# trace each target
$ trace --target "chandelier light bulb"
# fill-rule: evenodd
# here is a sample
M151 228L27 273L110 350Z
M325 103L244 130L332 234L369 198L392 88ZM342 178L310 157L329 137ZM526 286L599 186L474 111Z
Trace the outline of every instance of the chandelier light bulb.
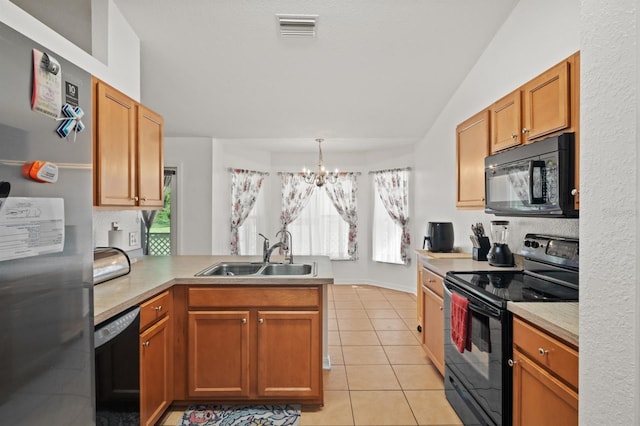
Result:
M337 182L338 175L338 170L336 167L335 172L328 172L325 167L323 163L323 156L321 147L321 143L324 139L315 139L318 143L319 154L318 161L318 169L317 173L315 173L305 167L303 169L303 176L306 183L310 184L314 184L318 187L322 187L326 182L333 184Z

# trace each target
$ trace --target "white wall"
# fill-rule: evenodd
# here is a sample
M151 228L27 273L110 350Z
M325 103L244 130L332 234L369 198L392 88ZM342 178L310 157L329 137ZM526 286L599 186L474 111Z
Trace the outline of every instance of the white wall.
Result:
M178 230L177 253L181 255L210 254L213 236L212 215L213 193L212 182L214 158L213 151L215 142L210 138L172 138L166 137L164 146L165 166L177 168L177 199L178 207L177 226Z
M244 148L242 142L237 140L185 138L165 138L165 165L176 165L184 174L178 181L188 182L188 189L181 183L179 189L179 209L180 213L179 238L179 254L229 254L230 182L229 168L241 168L267 172L271 175L265 179L263 189L267 197L267 227L260 231L272 239L280 228L279 216L280 210L280 182L277 172L282 171L298 171L305 165L313 165L317 159L317 153L275 153L264 150ZM334 261L333 266L336 283L373 284L415 293L415 265L405 266L371 262L371 217L373 197L369 171L393 167L413 166L413 149L409 145L398 149L365 153L325 153L325 163L332 167L336 166L345 171L358 171L362 173L358 180L359 190L358 200L359 216L359 245L360 259L356 261ZM210 199L203 199L209 193Z
M481 210L471 211L455 210L456 191L455 128L462 121L483 109L537 75L580 49L579 36L579 0L521 0L463 82L422 141L416 145L415 215L414 228L414 246L418 249L428 221L453 221L456 245L466 250L471 250L470 225L476 222L483 222L488 233L490 221L496 216L484 214ZM509 239L512 249L517 249L526 232L534 232L578 237L578 219L507 218L512 224Z
M640 425L639 319L638 228L639 177L638 134L639 115L638 100L639 55L640 37L638 31L638 2L634 0L581 0L581 93L582 101L581 134L581 230L580 359L580 418L582 424Z

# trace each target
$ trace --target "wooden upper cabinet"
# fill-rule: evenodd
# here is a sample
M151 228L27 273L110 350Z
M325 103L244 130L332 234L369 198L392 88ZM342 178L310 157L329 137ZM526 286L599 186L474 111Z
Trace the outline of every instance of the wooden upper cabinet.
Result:
M160 115L141 105L138 108L138 130L137 157L138 183L139 205L149 207L163 207L164 187L163 142L163 119Z
M492 154L507 148L513 147L522 143L521 121L522 112L521 93L520 89L518 89L493 104L490 109L491 114L490 118L491 126L491 152Z
M95 205L135 206L136 180L136 105L134 101L108 85L98 83L94 112L96 119L94 142Z
M523 86L524 100L524 116L522 132L525 139L525 143L570 127L570 95L569 62L565 60L527 83Z
M456 207L462 209L483 209L485 196L484 181L484 158L489 155L489 140L490 136L489 115L488 109L477 114L458 125L456 129L457 138L457 198Z
M94 205L127 207L162 208L164 192L163 161L163 120L161 116L136 102L109 85L94 78L93 82L94 88L93 115L94 125L94 148L93 152L94 168Z

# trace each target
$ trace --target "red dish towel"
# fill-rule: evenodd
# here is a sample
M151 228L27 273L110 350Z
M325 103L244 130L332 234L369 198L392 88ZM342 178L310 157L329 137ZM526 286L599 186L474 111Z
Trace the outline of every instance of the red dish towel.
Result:
M460 353L463 353L465 349L471 350L470 340L469 323L468 300L456 293L453 293L451 299L451 337L453 341Z

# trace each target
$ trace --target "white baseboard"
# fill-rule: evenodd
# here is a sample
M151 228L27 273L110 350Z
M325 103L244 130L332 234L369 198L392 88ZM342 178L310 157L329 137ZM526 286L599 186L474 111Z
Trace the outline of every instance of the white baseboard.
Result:
M399 291L416 295L416 286L413 284L413 288L409 289L396 283L392 283L370 280L360 279L362 280L335 280L333 285L369 285L383 288L393 290Z

